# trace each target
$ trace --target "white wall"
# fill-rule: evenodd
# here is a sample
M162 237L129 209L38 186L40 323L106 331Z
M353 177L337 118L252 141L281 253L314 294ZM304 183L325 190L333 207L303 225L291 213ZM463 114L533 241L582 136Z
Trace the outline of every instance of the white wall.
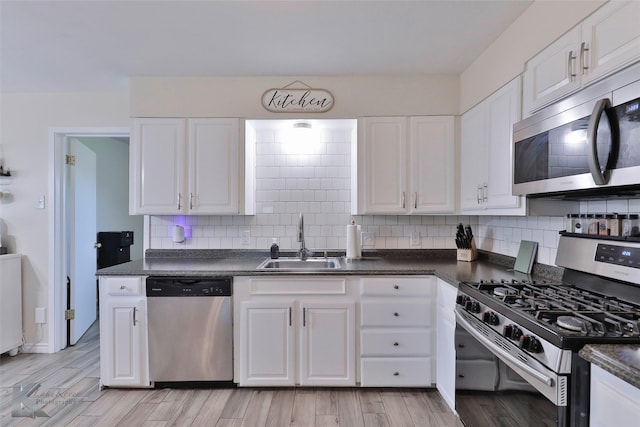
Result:
M47 328L36 328L34 321L34 308L39 305L52 310L48 305L48 291L53 282L49 275L49 214L52 207L48 192L49 186L49 152L48 131L50 127L129 127L128 110L128 93L113 93L90 93L0 94L0 138L5 166L10 168L15 176L10 187L13 197L0 200L0 217L6 225L10 252L23 254L23 322L26 342L30 345L38 344L41 348L46 346L50 338L47 333ZM35 209L36 201L43 195L47 196L45 209Z
M98 232L105 231L134 231L134 243L130 249L131 259L141 259L143 255L143 217L138 215L129 215L129 144L128 139L93 137L76 138L97 154L97 167L96 176L97 190L96 194L97 206L96 228Z
M605 0L586 1L582 0L571 1L537 0L502 34L498 37L496 41L479 56L460 76L460 113L463 113L524 71L524 65L532 57L554 41L603 4Z

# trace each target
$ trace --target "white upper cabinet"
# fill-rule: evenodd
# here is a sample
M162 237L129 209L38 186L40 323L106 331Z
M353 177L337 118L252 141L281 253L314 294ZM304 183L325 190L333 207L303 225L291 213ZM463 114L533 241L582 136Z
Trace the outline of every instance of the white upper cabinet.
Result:
M607 3L575 27L527 62L524 77L523 105L526 116L549 104L571 93L624 67L640 60L640 1L613 1Z
M408 214L451 213L455 212L455 156L454 121L453 116L426 116L422 117L370 117L359 119L358 124L359 133L357 147L354 151L356 158L356 180L353 184L354 192L352 213L357 214Z
M513 126L520 118L520 93L521 81L519 77L507 84L462 116L461 128L462 132L461 163L461 211L479 214L526 215L525 201L521 196L512 196L512 153L513 149L512 138Z
M596 80L610 73L640 60L640 2L636 1L613 1L606 4L586 19L582 24L582 41L587 44L588 51L584 62L587 68L583 77L584 83Z
M134 120L132 138L130 148L130 213L166 215L179 214L239 214L239 191L241 178L240 151L240 119L173 119L139 118Z
M410 130L409 134L410 144L411 202L411 213L429 214L446 213L453 213L455 209L455 159L454 118L450 116L428 116L426 117L413 117L409 119Z

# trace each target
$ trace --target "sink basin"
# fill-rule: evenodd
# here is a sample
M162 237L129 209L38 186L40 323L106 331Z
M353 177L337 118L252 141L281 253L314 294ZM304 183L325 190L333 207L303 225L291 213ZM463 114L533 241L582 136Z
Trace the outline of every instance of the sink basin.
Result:
M340 269L341 267L339 258L333 257L314 257L308 258L304 261L298 258L291 257L285 258L273 259L268 258L259 265L258 265L257 269L261 270L280 271L300 271L327 270Z

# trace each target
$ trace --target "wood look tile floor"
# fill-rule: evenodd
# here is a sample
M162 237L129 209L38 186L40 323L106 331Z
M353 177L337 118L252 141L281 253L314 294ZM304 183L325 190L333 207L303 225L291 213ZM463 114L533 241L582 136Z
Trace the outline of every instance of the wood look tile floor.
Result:
M99 328L95 323L81 340L74 346L55 354L20 354L14 357L4 355L0 357L0 426L155 426L276 427L292 426L391 427L462 427L461 423L448 408L435 389L307 388L168 389L99 389ZM27 387L31 384L38 386L26 402L42 410L46 416L35 417L15 416L16 402L26 400L14 391L14 386Z

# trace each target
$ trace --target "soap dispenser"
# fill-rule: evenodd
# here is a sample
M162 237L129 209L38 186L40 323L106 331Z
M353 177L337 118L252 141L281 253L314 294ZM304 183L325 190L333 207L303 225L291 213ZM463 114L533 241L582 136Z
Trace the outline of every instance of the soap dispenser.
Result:
M270 249L270 255L271 259L278 259L279 257L279 247L276 238L273 238L273 242Z

